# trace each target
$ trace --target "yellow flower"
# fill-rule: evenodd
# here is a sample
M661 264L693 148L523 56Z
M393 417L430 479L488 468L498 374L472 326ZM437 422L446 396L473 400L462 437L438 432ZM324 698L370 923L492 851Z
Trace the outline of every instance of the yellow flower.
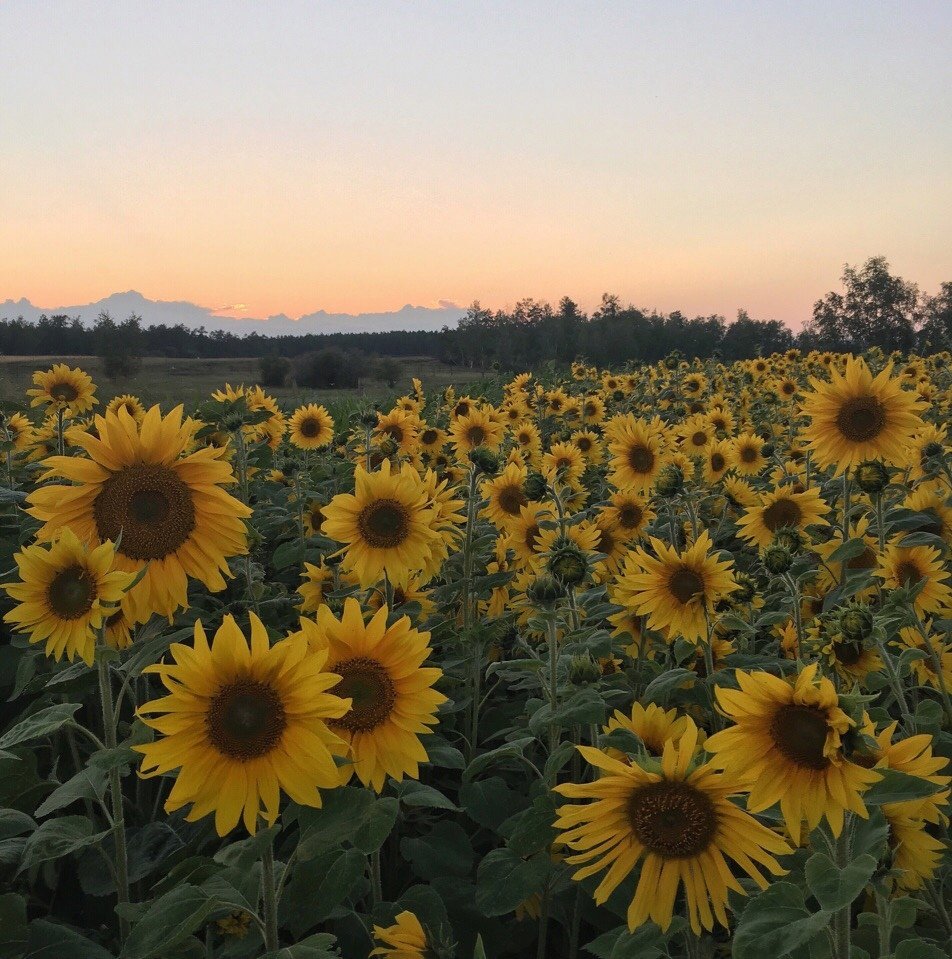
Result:
M880 557L875 575L883 580L886 587L892 589L915 587L925 581L913 604L916 611L921 615L952 606L952 587L946 582L950 576L938 549L927 546L902 547L893 541Z
M519 516L521 509L529 502L524 490L527 473L525 466L510 464L496 477L483 482L481 486L481 497L487 501L484 510L488 518L501 530L506 529L509 523Z
M419 763L427 762L427 754L419 738L437 724L436 710L447 698L432 687L443 674L439 668L422 666L430 654L429 633L415 630L405 615L388 627L389 609L383 605L365 625L358 601L347 597L340 621L326 605L318 609L315 622L302 618L301 631L313 649L327 652L327 666L342 677L334 692L351 700L351 709L331 722L332 727L346 742L351 763L340 768L339 775L343 784L354 774L365 785L381 793L388 775L395 780L419 777Z
M397 915L395 923L387 927L373 926L374 939L380 943L370 952L370 956L380 956L392 959L427 959L431 954L425 931L415 914L409 911L404 911Z
M498 450L502 441L504 430L503 425L493 419L484 411L474 407L466 414L455 417L450 426L450 433L459 459L465 460L468 453L480 446L485 446L493 451Z
M326 725L346 714L351 703L329 691L341 678L326 670L327 651L311 650L301 636L291 636L270 646L266 628L252 613L250 645L230 614L226 615L210 646L200 620L195 625L193 647L175 643L170 648L174 663L149 666L146 671L158 674L170 694L141 706L136 715L161 735L155 742L132 747L143 755L141 776L150 777L178 771L164 809L169 813L191 803L186 819L192 822L214 812L216 832L226 836L241 819L249 833L255 833L261 815L270 826L277 820L282 789L295 803L313 807L321 806L320 790L338 786L340 776L332 754L343 755L345 744Z
M769 546L777 532L782 529L793 529L804 533L807 527L824 523L824 517L830 510L815 486L796 493L792 486L782 486L760 496L757 505L748 508L738 522L740 538L762 548Z
M333 440L334 426L334 420L323 405L309 404L300 407L293 412L288 425L290 442L298 448L307 450L321 448L328 445Z
M138 422L144 418L146 411L138 397L130 394L121 395L113 397L108 403L105 411L115 413L121 407L125 408L126 412Z
M611 481L618 489L649 490L667 460L663 447L663 431L659 420L652 423L630 417L621 417L609 424L610 430L606 430L612 457L609 465L612 472Z
M134 576L113 569L115 558L113 542L107 541L91 550L87 549L67 526L48 548L39 544L28 546L14 556L20 575L20 582L4 585L4 590L19 603L3 617L20 632L27 633L31 643L45 642L46 654L58 661L64 655L72 662L77 656L89 665L93 663L97 631L115 610Z
M44 372L38 371L33 374L33 381L35 388L27 390L27 395L32 396L31 407L47 404L58 410L68 410L73 413L81 413L89 410L100 401L94 397L96 388L88 374L78 368L72 369L65 364L54 364L50 370Z

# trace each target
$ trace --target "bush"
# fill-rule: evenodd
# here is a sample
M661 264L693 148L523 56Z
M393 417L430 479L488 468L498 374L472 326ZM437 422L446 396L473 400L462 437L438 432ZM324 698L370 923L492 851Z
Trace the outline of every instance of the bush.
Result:
M346 352L336 348L326 348L317 352L305 355L299 359L296 371L296 379L300 386L319 389L334 389L357 388L366 365L364 358L361 354Z
M291 364L289 360L277 354L273 354L259 358L260 381L262 386L269 387L283 387L291 370Z
M374 372L374 378L380 381L386 382L387 386L391 389L395 387L396 383L403 373L403 368L399 361L391 357L385 357L377 362Z
M101 357L103 373L110 380L135 376L141 370L142 359L138 356L120 353L109 353Z

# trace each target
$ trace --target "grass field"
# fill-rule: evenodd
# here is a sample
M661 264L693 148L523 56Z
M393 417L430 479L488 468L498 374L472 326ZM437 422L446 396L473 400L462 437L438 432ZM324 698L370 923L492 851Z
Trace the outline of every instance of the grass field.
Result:
M12 356L0 359L0 402L22 403L25 391L32 385L32 375L35 370L46 369L58 362L80 367L90 374L100 387L100 392L110 396L123 393L134 393L147 405L160 402L164 409L179 402L191 407L202 401L228 381L231 385L256 383L259 376L257 359L190 359L146 358L137 376L109 382L104 376L100 358L88 356ZM364 402L386 401L408 390L412 376L420 378L430 393L452 384L458 389L481 378L483 374L477 370L450 367L430 357L410 357L402 359L403 374L393 390L381 382L366 378L358 389L320 390L292 387L268 389L283 405L295 406L305 402L322 403L332 410L349 409Z

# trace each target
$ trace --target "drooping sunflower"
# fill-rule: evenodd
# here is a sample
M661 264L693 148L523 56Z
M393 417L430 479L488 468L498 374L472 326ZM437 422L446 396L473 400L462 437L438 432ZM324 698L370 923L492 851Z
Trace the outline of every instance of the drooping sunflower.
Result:
M530 502L521 508L519 515L508 526L507 545L513 550L517 559L514 567L518 568L522 565L538 563L541 552L540 540L543 523L552 522L553 516L549 507L542 503Z
M419 764L428 760L421 738L437 723L436 710L447 698L433 687L443 674L439 668L422 666L430 654L429 633L416 630L405 615L388 627L389 608L382 606L366 624L356 599L346 598L340 621L326 605L318 609L315 621L301 619L301 631L313 649L327 651L327 666L342 677L334 692L351 700L351 708L331 722L331 728L346 741L350 763L339 768L340 782L345 783L355 774L362 783L381 793L388 775L398 781L419 776Z
M940 635L933 632L929 622L922 625L926 634L918 627L908 626L900 629L896 645L901 652L907 649L917 649L923 652L923 657L914 659L911 664L912 673L918 684L939 689L944 685L947 690L952 690L952 644L944 640ZM929 650L930 644L938 660L938 671Z
M404 911L397 915L394 924L384 927L374 925L373 930L375 940L380 944L370 951L370 956L380 956L392 959L428 959L431 953L425 930L414 913L409 911Z
M325 594L328 590L333 588L333 571L321 563L319 566L305 562L300 583L297 590L301 597L301 602L297 608L304 613L316 613L317 609L325 603Z
M519 516L521 509L529 502L524 489L527 473L526 467L510 463L498 476L482 483L481 496L487 501L483 511L499 530L505 530L509 523Z
M158 406L151 407L140 425L123 408L96 418L98 438L85 433L76 440L91 458L50 456L45 462L44 480L55 477L71 481L74 485L49 485L38 488L29 496L29 513L46 524L38 532L39 539L50 539L62 526L70 526L82 541L97 545L109 539L116 543L116 568L123 571L146 572L128 595L135 621L144 622L154 613L170 617L178 607L187 606L187 577L195 577L213 592L225 589L225 576L230 576L226 559L247 552L245 519L252 511L223 489L235 481L231 466L222 459L221 451L207 446L182 456L192 437L191 425L183 424L181 405L163 418Z
M116 413L120 407L124 407L127 412L138 422L141 422L146 412L145 408L137 396L130 394L123 394L112 398L108 403L106 407L106 411Z
M49 371L38 371L33 374L33 382L35 387L26 391L32 398L31 407L47 404L54 409L69 410L73 413L84 413L99 403L95 396L96 387L90 376L78 367L73 369L64 364L54 364Z
M860 794L881 777L849 761L843 753L841 737L855 725L840 707L836 689L828 679L817 676L817 663L805 667L791 683L765 672L735 671L740 690L715 687L720 709L736 724L708 738L704 748L715 754L713 762L730 775L749 784L748 810L757 813L779 803L786 826L795 843L799 843L804 819L812 832L825 816L835 836L840 834L846 809L866 818L868 814Z
M372 586L386 575L395 585L405 585L411 573L424 569L440 533L431 527L435 511L428 505L426 491L416 470L406 464L398 471L391 471L390 460L384 460L379 470L369 474L360 464L355 469L355 494L337 494L325 508L324 534L347 545L343 555L343 569L355 572L362 587Z
M811 421L804 433L820 468L834 467L836 476L865 460L881 460L887 465L900 465L905 461L914 436L924 425L918 413L928 405L903 389L901 379L891 377L891 363L874 377L863 359L848 357L843 373L831 368L829 381L810 378L811 391L806 393L802 402L802 411Z
M618 489L633 489L642 491L650 489L667 460L664 450L663 428L656 422L651 423L631 417L620 418L614 429L607 433L610 437L609 446L612 456L609 466L612 474L611 480Z
M132 747L143 755L140 776L147 777L178 771L164 809L169 813L191 803L186 819L192 822L214 812L216 831L223 837L242 820L249 833L255 833L260 815L272 826L278 818L281 790L299 805L320 807L320 789L334 788L341 780L333 756L344 754L345 744L327 726L347 713L351 702L329 691L341 678L326 669L327 650L311 650L302 636L290 636L271 645L264 624L251 613L250 645L231 615L226 615L210 646L200 620L196 622L193 646L175 643L169 648L174 663L149 666L146 671L158 674L170 694L139 707L136 715L161 735L155 742Z
M29 545L14 555L21 581L2 586L19 604L5 614L4 619L18 631L27 634L31 643L45 642L45 653L58 661L64 654L71 663L77 656L89 665L93 664L97 629L117 608L124 591L132 583L133 575L114 570L115 556L113 544L108 541L91 550L87 549L67 526L48 548L42 544Z
M464 461L471 451L480 446L485 446L493 451L499 450L504 432L504 426L489 415L486 411L473 407L467 414L458 416L451 422L450 429L451 438L455 446L457 457Z
M893 541L880 556L875 575L884 581L884 586L891 589L908 588L924 583L913 603L916 612L922 615L952 606L952 588L947 581L950 576L939 550L929 546L904 547Z
M924 515L925 519L915 530L927 532L939 537L952 547L952 495L948 486L943 481L934 481L921 484L909 493L903 501L902 506L907 509Z
M624 763L592 747L578 746L584 758L602 773L590 783L558 785L555 791L571 799L589 800L581 804L560 806L555 824L564 845L575 852L565 860L578 868L573 877L578 881L607 869L593 896L600 906L641 861L642 865L636 889L627 912L627 926L632 931L650 919L666 931L672 921L676 896L683 886L690 926L699 935L702 927L711 931L716 921L727 927L728 890L745 894L727 860L731 860L763 890L770 884L761 869L777 877L785 871L775 857L791 852L784 840L734 804L729 797L742 791L737 781L715 769L711 763L696 766L693 761L699 731L692 722L677 742L666 741L660 763Z
M290 419L288 425L290 442L299 449L309 450L321 448L331 443L334 433L334 421L332 417L323 405L307 404L296 409Z
M616 590L617 600L647 618L648 627L664 632L672 639L679 635L695 643L707 634L706 616L710 616L717 602L738 587L732 574L733 560L721 560L717 554L711 552L712 543L705 529L693 544L682 553L653 537L649 540L654 556L641 547L628 556Z
M791 486L781 486L760 496L758 504L748 509L738 522L740 538L762 548L769 546L777 532L782 529L792 529L802 533L806 531L807 527L824 523L824 518L831 509L822 498L819 489L814 486L796 493Z

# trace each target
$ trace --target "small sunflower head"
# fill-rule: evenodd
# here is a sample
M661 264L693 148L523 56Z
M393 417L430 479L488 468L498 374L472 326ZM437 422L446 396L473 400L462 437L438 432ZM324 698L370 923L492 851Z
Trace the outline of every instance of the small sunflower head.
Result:
M498 471L499 465L499 457L485 446L479 446L470 451L469 455L469 459L475 468L477 472L488 476L492 476Z
M839 630L845 641L856 643L861 643L868 639L872 633L874 622L872 613L867 607L857 603L851 603L841 611L839 618Z
M943 453L943 448L941 444L933 441L926 444L922 449L921 453L923 461L940 458Z
M668 464L660 471L656 484L656 490L659 495L664 498L672 498L682 491L684 484L684 476L679 466L675 464Z
M549 558L547 565L548 572L567 586L572 587L578 586L585 580L589 573L589 563L584 553L576 544L569 541L565 541L554 549Z
M378 422L378 414L376 410L371 407L360 414L360 424L366 428L371 428L376 426Z
M773 544L781 547L787 550L793 557L802 551L804 544L804 540L800 531L792 527L785 527L778 530L774 535Z
M601 667L590 653L586 652L572 657L569 669L569 678L573 685L580 686L585 686L599 681L602 675Z
M545 496L547 488L547 482L545 478L541 473L533 471L529 473L524 485L524 490L525 494L529 500L538 501Z
M756 581L753 577L746 573L738 573L734 576L738 587L730 597L732 602L743 604L751 602L757 594L758 586Z
M532 604L544 608L552 608L558 600L564 597L566 593L563 582L548 573L544 573L537 577L529 586L526 591L527 597Z
M855 468L854 475L857 484L862 491L870 495L877 496L889 485L889 474L883 463L877 460L869 460L861 463Z
M764 550L762 557L762 561L765 568L773 575L781 575L787 572L791 567L793 563L793 557L788 549L776 542L774 542Z

